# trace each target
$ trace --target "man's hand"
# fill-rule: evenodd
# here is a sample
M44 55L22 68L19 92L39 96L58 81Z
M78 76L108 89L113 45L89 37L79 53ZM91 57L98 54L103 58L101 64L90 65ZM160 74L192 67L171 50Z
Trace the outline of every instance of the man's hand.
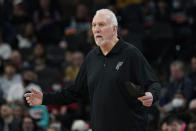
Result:
M41 105L42 103L43 98L43 94L40 92L32 88L31 89L32 93L27 93L23 96L26 98L28 104L31 106Z
M138 97L139 102L140 100L144 106L150 107L152 105L153 101L153 97L151 92L146 92L145 95L146 96Z

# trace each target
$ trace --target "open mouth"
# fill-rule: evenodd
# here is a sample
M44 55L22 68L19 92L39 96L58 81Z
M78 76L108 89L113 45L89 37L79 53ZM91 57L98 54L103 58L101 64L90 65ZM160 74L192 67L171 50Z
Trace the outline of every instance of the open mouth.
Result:
M101 35L97 35L96 38L98 39L103 37Z

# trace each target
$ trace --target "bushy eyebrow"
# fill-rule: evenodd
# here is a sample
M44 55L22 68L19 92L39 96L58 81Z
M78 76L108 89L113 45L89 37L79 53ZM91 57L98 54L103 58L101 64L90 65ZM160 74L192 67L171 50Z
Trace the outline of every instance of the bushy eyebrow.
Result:
M99 22L95 23L96 22L92 23L92 27L93 26L97 24L104 24L105 25L107 23L103 22Z

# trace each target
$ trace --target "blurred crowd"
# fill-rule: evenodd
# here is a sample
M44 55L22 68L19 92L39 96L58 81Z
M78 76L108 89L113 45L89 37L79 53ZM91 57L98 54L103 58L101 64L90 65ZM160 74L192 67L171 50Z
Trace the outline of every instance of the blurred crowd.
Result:
M196 0L70 0L0 0L0 131L90 131L90 103L88 97L70 105L64 106L42 106L29 107L23 96L25 92L30 92L31 87L43 92L50 92L59 91L63 88L68 88L72 86L81 65L87 53L92 49L96 47L91 30L91 22L96 10L102 8L110 8L116 15L119 23L118 36L139 48L150 63L160 80L162 86L160 102L148 109L149 113L149 131L196 131L196 31Z

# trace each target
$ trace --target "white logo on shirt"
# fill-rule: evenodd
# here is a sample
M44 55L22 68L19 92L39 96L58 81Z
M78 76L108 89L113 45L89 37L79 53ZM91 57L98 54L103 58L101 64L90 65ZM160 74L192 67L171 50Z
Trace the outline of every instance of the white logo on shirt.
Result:
M121 62L118 62L115 69L118 71L123 64L125 62L119 61Z

